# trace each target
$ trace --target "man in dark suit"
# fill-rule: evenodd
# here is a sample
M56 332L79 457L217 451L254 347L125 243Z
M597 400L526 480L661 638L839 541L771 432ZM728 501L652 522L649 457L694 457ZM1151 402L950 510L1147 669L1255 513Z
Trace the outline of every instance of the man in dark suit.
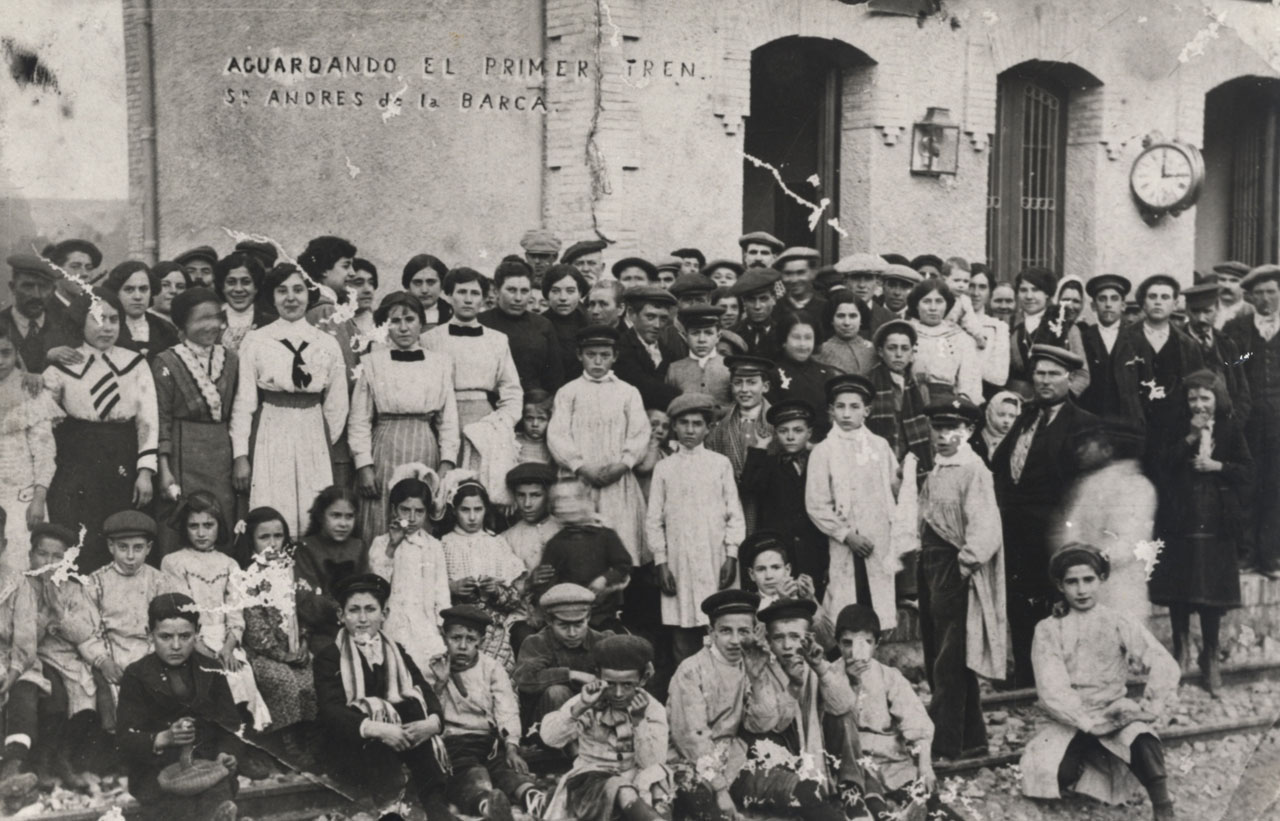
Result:
M861 336L873 341L876 330L883 324L895 318L895 314L882 305L876 297L876 291L881 282L881 277L888 264L883 258L870 253L858 252L842 258L834 266L835 272L845 275L848 289L870 308L870 319L862 325L859 332Z
M1090 374L1089 385L1078 398L1079 406L1099 416L1120 416L1119 399L1115 388L1113 352L1118 335L1123 326L1125 301L1132 284L1123 276L1108 273L1092 277L1085 287L1091 300L1097 324L1078 324L1084 349L1084 355Z
M204 818L232 821L236 818L235 796L239 766L247 761L248 747L235 735L241 728L241 720L219 661L194 652L199 634L199 615L191 598L181 593L162 593L148 605L148 628L155 650L127 667L121 680L117 710L118 744L128 764L129 792L139 801L143 819ZM191 744L194 759L215 760L228 769L225 777L197 795L185 796L164 790L159 779L162 769L179 761L182 749Z
M19 254L8 257L7 262L12 272L10 286L14 303L0 311L0 326L17 349L25 368L29 373L38 374L46 368L48 350L61 346L73 346L75 342L68 326L50 313L48 307L53 295L57 274L43 259L30 254Z
M749 355L761 357L776 362L781 354L781 341L777 337L777 322L774 316L774 310L777 303L777 288L782 275L770 268L749 268L729 290L729 294L741 298L744 314L732 330L747 343Z
M1050 614L1057 593L1047 573L1051 547L1047 540L1051 522L1076 474L1072 437L1082 426L1095 422L1098 417L1078 407L1070 398L1070 375L1085 365L1081 357L1062 347L1036 344L1030 350L1034 404L1030 402L992 457L991 467L1002 520L1005 552L1008 620L1011 629L1015 687L1028 687L1035 684L1030 651L1036 623Z
M1188 318L1187 331L1189 336L1200 345L1206 366L1222 377L1232 404L1232 416L1243 425L1250 415L1252 402L1247 378L1245 374L1245 365L1236 342L1217 329L1216 323L1222 286L1215 281L1197 284L1183 291Z
M627 309L627 328L619 337L617 358L613 370L617 377L637 388L647 406L657 406L660 399L666 395L664 391L665 376L671 360L660 344L659 335L677 301L669 291L657 286L637 286L626 291L623 296Z

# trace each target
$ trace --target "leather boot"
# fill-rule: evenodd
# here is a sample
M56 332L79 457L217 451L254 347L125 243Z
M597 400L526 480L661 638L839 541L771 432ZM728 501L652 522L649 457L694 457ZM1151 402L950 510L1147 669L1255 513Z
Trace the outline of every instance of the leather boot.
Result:
M1172 636L1172 641L1173 655L1178 664L1180 672L1185 672L1189 664L1189 634L1174 628Z
M21 796L35 789L37 782L36 774L22 771L28 749L22 745L11 743L4 747L4 761L0 768L0 796L9 797Z
M1222 683L1220 671L1220 665L1217 652L1211 648L1207 648L1199 657L1200 669L1203 675L1203 685L1206 691L1215 699L1219 699L1221 695Z
M47 740L43 740L36 747L31 756L34 770L37 776L37 785L40 790L50 791L57 786L57 775L54 768L52 744Z
M1174 811L1174 806L1172 802L1153 805L1153 817L1154 821L1176 821L1176 815Z
M513 821L513 815L509 800L501 790L494 789L480 803L480 814L488 821Z

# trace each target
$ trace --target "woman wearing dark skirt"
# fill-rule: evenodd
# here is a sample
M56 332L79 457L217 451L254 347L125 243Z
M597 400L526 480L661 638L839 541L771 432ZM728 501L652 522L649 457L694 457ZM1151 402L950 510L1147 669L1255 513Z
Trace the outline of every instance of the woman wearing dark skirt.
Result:
M157 466L157 411L154 378L142 355L116 346L123 310L115 292L99 288L74 300L69 310L82 341L75 350L75 365L51 364L43 373L44 384L67 416L54 430L57 452L55 472L46 498L50 521L78 531L82 524L87 530L78 563L81 572L88 573L111 562L101 525L108 515L131 507L144 508L151 504L153 476ZM154 551L149 559L157 566L161 557Z
M152 367L156 390L159 430L158 437L159 491L162 517L184 495L200 490L212 493L230 520L238 518L231 476L233 462L229 423L238 374L238 358L217 341L222 331L222 306L214 291L204 288L193 288L180 293L172 302L171 317L182 332L183 341L155 357ZM162 556L179 547L179 537L171 527L163 527L159 535Z
M1180 665L1185 667L1189 650L1190 614L1199 614L1203 648L1198 660L1206 689L1216 697L1221 685L1218 654L1220 617L1227 610L1241 606L1237 555L1242 519L1238 498L1252 482L1253 462L1240 426L1231 416L1225 387L1218 375L1203 369L1184 379L1184 397L1190 416L1183 424L1182 436L1160 454L1161 462L1155 474L1159 497L1155 534L1166 543L1149 583L1151 602L1169 607L1173 633L1173 652Z

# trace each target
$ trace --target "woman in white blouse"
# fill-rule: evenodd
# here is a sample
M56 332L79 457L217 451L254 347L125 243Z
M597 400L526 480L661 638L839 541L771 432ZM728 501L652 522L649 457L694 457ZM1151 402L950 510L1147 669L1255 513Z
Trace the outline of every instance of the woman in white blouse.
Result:
M386 328L390 348L371 351L363 356L351 403L348 438L361 494L361 534L366 546L388 530L390 476L399 464L422 463L442 474L455 466L460 443L458 419L453 380L453 363L449 354L423 350L420 343L424 313L420 300L402 290L385 296L374 315L375 324Z
M152 373L142 354L117 347L124 310L115 292L96 287L91 294L80 295L68 309L76 328L82 334L82 343L74 349L67 365L51 362L43 373L44 384L67 417L55 427L56 467L47 498L50 521L78 530L83 525L87 530L78 563L82 572L90 572L111 562L101 525L109 515L132 506L143 508L150 504L153 494L153 476L157 467L158 429L156 395Z
M953 395L962 394L977 402L982 400L982 364L974 338L946 317L955 303L955 295L941 279L929 278L914 287L907 299L907 316L916 329L918 337L913 366L917 379L925 381L930 387L939 388Z
M250 507L271 506L282 513L294 533L307 521L307 509L318 494L333 481L329 449L345 430L349 401L343 356L336 339L306 322L308 296L306 279L296 265L278 264L265 278L264 289L271 294L280 319L248 333L241 344L238 383L230 424L234 460L233 481L237 493L249 493Z

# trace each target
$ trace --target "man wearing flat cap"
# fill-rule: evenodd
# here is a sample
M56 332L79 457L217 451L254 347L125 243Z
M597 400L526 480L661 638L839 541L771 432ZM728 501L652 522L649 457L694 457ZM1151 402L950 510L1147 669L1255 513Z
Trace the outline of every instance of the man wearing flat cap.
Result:
M908 297L915 286L923 282L924 278L918 271L908 265L888 264L881 273L882 291L878 301L893 319L906 319Z
M523 642L511 677L522 698L522 710L529 727L547 713L557 709L580 691L584 684L596 680L600 671L594 660L593 651L598 642L612 633L591 629L589 622L596 595L589 589L576 584L559 583L546 590L537 602L546 620L546 626Z
M671 252L671 256L678 258L682 263L681 274L688 274L699 273L706 266L707 260L704 253L700 249L691 247L686 247L677 249Z
M1029 687L1035 682L1030 655L1035 623L1050 614L1057 593L1046 571L1051 546L1048 537L1052 523L1067 490L1078 474L1074 453L1074 436L1081 427L1095 423L1098 417L1078 407L1070 397L1070 375L1085 364L1073 351L1054 346L1034 345L1030 351L1034 401L1026 403L1023 412L991 458L997 501L1002 519L1006 573L1007 613L1011 631L1015 671L1012 683L1014 687Z
M655 285L641 285L630 289L623 294L626 307L627 330L622 333L618 343L618 353L614 371L618 378L636 387L646 403L653 403L660 394L670 363L684 355L675 356L669 351L664 351L660 343L661 332L678 300L669 291Z
M781 353L781 341L777 337L777 322L774 317L780 274L771 268L749 268L729 290L729 294L740 298L743 306L743 316L732 329L748 343L748 353L776 361Z
M559 260L561 264L572 265L587 281L589 287L595 285L603 270L603 252L607 247L607 242L598 239L577 242L567 248Z
M1185 408L1182 380L1188 375L1206 367L1204 353L1200 345L1170 321L1180 290L1177 280L1166 274L1155 274L1145 279L1136 289L1136 297L1143 310L1143 320L1122 330L1118 336L1114 352L1114 374L1121 415L1145 427L1148 458L1168 446L1177 438Z
M545 229L529 229L522 237L519 244L525 252L525 260L532 269L534 283L540 286L543 273L554 263L561 250L562 243L553 233Z
M804 247L793 247L785 250L775 259L774 266L781 274L781 279L786 292L778 301L773 312L779 321L785 313L795 313L803 315L811 321L818 334L815 345L820 345L830 333L826 320L828 305L827 299L815 293L814 281L821 255L816 249Z
M1236 261L1226 261L1214 265L1209 278L1223 287L1219 295L1219 309L1216 327L1221 330L1227 322L1238 316L1251 315L1255 309L1244 297L1245 290L1242 280L1253 270L1244 263Z
M1262 265L1251 270L1241 283L1255 306L1252 314L1238 316L1227 323L1224 331L1236 344L1243 361L1252 401L1251 411L1245 422L1245 432L1249 448L1255 460L1256 479L1252 511L1247 515L1246 536L1242 541L1248 563L1273 578L1280 577L1280 265Z
M871 340L875 332L883 323L895 318L895 314L883 305L877 293L881 283L881 278L888 265L882 257L870 253L858 252L842 258L834 266L835 271L845 276L850 290L854 296L861 300L870 307L869 321L864 323L859 332L866 339ZM902 304L905 309L905 293Z
M1248 420L1251 410L1251 396L1245 371L1246 363L1235 341L1217 328L1217 315L1220 310L1220 295L1223 287L1215 282L1204 282L1185 289L1183 295L1188 317L1186 333L1200 345L1206 366L1223 378L1232 406L1232 416L1239 420Z
M1120 405L1114 379L1114 349L1123 321L1125 300L1131 288L1128 278L1115 274L1105 273L1093 277L1086 283L1085 290L1090 298L1097 324L1078 323L1084 354L1090 375L1089 386L1077 397L1081 407L1095 414L1113 416L1120 414Z
M213 269L218 260L218 255L215 249L207 245L201 245L183 252L174 258L175 262L182 267L184 271L192 281L193 286L214 288Z
M779 239L764 231L754 231L743 235L739 238L738 243L742 251L742 264L746 269L757 268L771 268L778 253L783 250L784 245Z
M76 337L64 314L55 316L50 310L58 275L50 265L41 258L31 254L18 254L8 257L7 262L11 270L10 290L13 296L13 303L0 311L0 327L16 348L22 365L28 373L39 374L46 368L48 351L61 346L73 347L77 345Z

